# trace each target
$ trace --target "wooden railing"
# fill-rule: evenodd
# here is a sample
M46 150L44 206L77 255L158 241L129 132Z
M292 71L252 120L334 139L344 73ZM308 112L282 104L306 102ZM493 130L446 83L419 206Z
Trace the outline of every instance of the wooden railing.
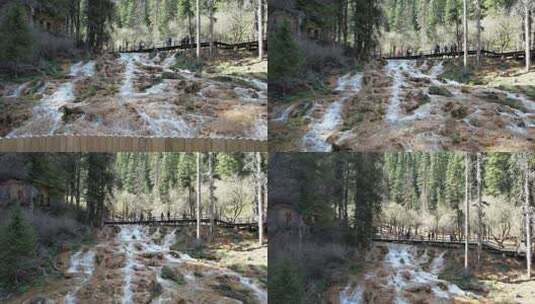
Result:
M145 47L133 46L126 49L118 49L117 51L121 53L150 53L156 51L160 52L161 51L181 50L188 49L192 49L196 48L197 44L195 43L187 43L183 44L168 46L164 45L160 46L151 46ZM243 49L252 51L258 49L258 41L254 41L238 43L231 44L227 43L219 42L215 41L213 46L219 49L234 50L243 50ZM201 48L206 48L210 46L210 42L201 42L200 44ZM264 40L264 48L268 47L267 46L267 40Z
M105 225L137 225L160 226L185 226L192 225L196 224L196 219L175 218L167 219L165 217L162 219L155 218L149 219L112 219L104 221ZM234 223L216 219L215 218L214 223L218 226L226 228L241 229L245 229L254 231L258 229L258 223ZM200 222L205 225L210 223L210 219L206 218L202 218Z
M414 235L406 237L388 234L377 234L373 237L373 241L395 243L414 244L418 244L437 247L458 248L465 246L465 239L459 239L453 240L447 237L436 236L433 238L426 238L426 236L420 235ZM525 250L511 246L501 246L496 242L488 240L482 240L482 249L490 252L508 255L509 256L525 256ZM477 246L478 243L476 238L470 238L468 241L469 247L473 248Z
M455 52L442 52L422 54L410 54L395 56L385 57L385 59L390 60L413 60L429 58L459 57L464 55L464 51L457 51ZM525 57L525 51L517 51L503 52L501 53L492 51L482 50L482 56L496 58L512 58L519 59ZM469 56L475 56L477 53L474 49L467 52ZM531 50L531 57L535 56L535 50Z
M45 136L25 136L13 138L0 138L0 152L268 152L268 145L267 141L263 141L250 139L230 138L188 138L166 137L128 136L119 136L115 135L109 136L61 135Z

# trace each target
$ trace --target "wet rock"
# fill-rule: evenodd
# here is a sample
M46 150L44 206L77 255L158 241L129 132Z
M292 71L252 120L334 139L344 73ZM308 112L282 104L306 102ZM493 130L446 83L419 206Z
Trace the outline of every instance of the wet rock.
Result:
M428 78L411 77L410 76L409 80L416 83L421 84L430 84L431 82L432 81Z
M195 81L190 81L182 80L178 82L176 88L185 92L186 93L190 94L194 94L200 91L201 87L200 83Z
M185 280L183 274L181 273L176 269L174 269L166 265L162 268L161 272L161 276L163 279L170 280L180 285L181 285L185 284Z
M437 95L449 97L452 97L453 95L447 88L438 86L430 86L429 89L429 94L432 95Z
M403 271L401 274L404 279L406 280L410 280L411 278L411 273L408 271Z
M65 124L66 123L72 122L79 118L84 114L83 110L79 108L75 108L67 106L64 106L60 108L60 112L62 112L62 120Z
M404 108L406 113L409 113L415 110L421 106L431 101L431 98L427 94L422 91L419 91L416 95L412 95L412 93L408 93L407 100L403 105Z
M55 301L51 300L53 299L46 298L42 296L37 296L26 302L23 304L55 304Z
M405 288L405 292L408 293L425 293L429 294L432 293L432 287L426 284L416 284L415 282L415 284L408 286Z
M162 79L182 79L184 78L177 73L166 71L164 71L161 76Z
M113 255L115 256L110 256L105 258L104 263L106 267L112 269L122 268L126 265L125 264L126 259L124 255Z
M461 119L465 118L468 114L468 108L465 106L459 103L451 101L448 101L441 109L445 112L450 112L453 118L460 119Z
M226 297L238 300L244 303L258 303L257 299L250 289L245 288L240 282L238 278L225 275L216 278L217 284L211 286L213 289L220 294Z

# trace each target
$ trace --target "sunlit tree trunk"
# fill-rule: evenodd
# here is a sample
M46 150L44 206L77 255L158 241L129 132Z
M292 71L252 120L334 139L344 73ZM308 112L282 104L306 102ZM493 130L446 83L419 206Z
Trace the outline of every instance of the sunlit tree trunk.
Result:
M197 43L196 51L196 55L197 59L200 59L201 48L200 37L201 24L200 11L200 0L196 0L196 45Z
M200 240L200 215L201 195L201 174L200 169L201 153L197 152L196 166L197 180L197 194L196 199L197 197L196 204L196 238Z
M214 4L214 0L210 0L208 3L209 15L209 47L210 57L214 56Z
M468 274L468 258L469 236L469 155L467 152L465 155L465 228L465 249L464 266L464 270L465 274Z
M530 52L530 26L529 22L530 18L530 1L532 0L524 0L525 18L525 31L524 29L525 35L525 53L526 61L525 59L526 66L525 68L527 73L529 71L531 63Z
M262 0L257 0L258 2L258 14L257 12L258 18L258 51L259 59L263 59L263 47L264 49L263 42L263 16L262 9L263 5L262 4Z
M482 202L481 191L482 187L481 174L481 167L482 157L481 153L477 153L477 215L478 219L477 236L477 263L479 267L481 257L482 245L482 230L483 226L482 215L483 217L482 210Z
M463 44L464 42L463 48L464 46L464 69L466 73L468 69L468 30L467 11L467 0L463 0L463 15L464 39Z
M529 154L525 155L524 190L525 201L524 205L525 221L526 245L526 252L527 272L527 276L529 280L531 277L531 231L530 208L529 195L530 197L529 188L529 178L530 174L529 161Z
M258 220L259 244L262 245L263 243L263 220L262 187L262 171L261 169L262 157L260 152L256 152L256 160L257 166L256 170L257 180L257 184L258 190L257 194L258 212Z
M477 42L477 48L476 63L479 68L481 61L481 0L476 0L476 17L477 35L477 39L476 44Z
M211 151L208 156L208 164L209 186L209 192L210 208L209 212L210 220L210 240L213 240L215 229L215 223L214 212L215 206L214 189L213 168L213 154Z

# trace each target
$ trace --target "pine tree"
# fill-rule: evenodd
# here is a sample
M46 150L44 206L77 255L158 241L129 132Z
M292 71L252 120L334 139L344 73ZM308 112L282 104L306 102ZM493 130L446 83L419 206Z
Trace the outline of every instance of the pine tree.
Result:
M301 51L290 32L288 23L285 21L276 31L271 34L269 47L275 51L270 52L270 59L268 63L270 74L270 78L275 79L282 79L295 76L300 73L301 67L303 62L303 58Z
M12 210L9 223L0 230L0 286L4 286L8 288L12 288L17 287L29 280L29 274L35 266L34 261L36 254L36 235L32 227L28 224L24 218L20 207L17 204Z
M33 52L34 45L33 41L34 41L27 23L26 12L20 1L13 1L2 8L7 10L6 11L5 17L1 19L0 30L0 41L2 41L2 46L0 49L0 61L7 62L11 62L15 63L15 71L17 63L29 61Z

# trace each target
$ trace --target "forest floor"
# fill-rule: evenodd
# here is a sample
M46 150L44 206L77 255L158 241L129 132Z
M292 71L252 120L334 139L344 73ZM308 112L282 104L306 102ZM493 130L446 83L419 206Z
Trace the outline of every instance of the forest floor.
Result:
M59 255L57 264L63 273L63 277L46 280L41 287L31 288L19 296L10 298L7 303L35 303L38 299L46 303L94 303L217 303L229 304L248 303L267 303L266 283L267 279L267 245L258 246L253 233L235 231L224 229L217 229L214 242L203 241L199 243L194 238L194 227L173 228L169 227L152 227L130 226L128 227L107 227L98 233L96 246L86 246L75 252L65 251ZM207 235L207 228L203 227L202 235Z
M376 243L371 251L367 255L364 263L358 263L363 271L350 276L349 282L335 284L329 291L327 303L457 303L519 303L523 304L532 303L535 295L534 280L529 281L525 280L525 263L521 259L500 256L483 252L480 267L473 267L469 277L464 276L464 251L460 249L450 249L394 244ZM475 251L471 251L469 261L476 261Z
M535 71L524 73L522 62L484 58L481 69L476 69L471 65L470 73L464 74L460 59L446 58L439 60L421 60L377 61L371 62L361 71L333 73L324 80L330 91L312 97L309 93L294 96L283 102L274 102L270 109L270 128L276 130L271 139L275 150L291 151L300 149L310 151L350 150L361 151L392 150L430 150L459 149L473 151L518 151L534 148L535 124Z
M265 140L267 136L267 59L260 60L251 53L233 53L221 50L217 58L198 62L190 52L146 54L138 53L115 55L107 54L94 59L75 62L61 62L59 72L50 75L23 79L19 83L2 81L0 85L0 136L14 137L28 135L80 134L85 135L131 135L193 137L235 137Z

